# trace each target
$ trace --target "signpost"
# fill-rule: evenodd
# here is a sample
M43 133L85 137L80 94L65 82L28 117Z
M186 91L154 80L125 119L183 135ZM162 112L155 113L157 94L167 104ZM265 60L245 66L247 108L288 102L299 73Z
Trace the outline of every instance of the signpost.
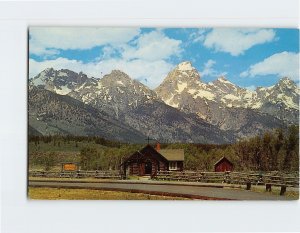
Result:
M70 162L65 162L63 163L62 164L62 171L78 171L79 169L78 163Z

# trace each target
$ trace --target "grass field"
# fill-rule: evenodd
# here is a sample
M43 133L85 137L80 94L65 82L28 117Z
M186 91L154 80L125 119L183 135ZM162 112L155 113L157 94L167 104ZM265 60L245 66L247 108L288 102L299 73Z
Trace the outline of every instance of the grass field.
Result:
M185 198L153 195L138 193L134 193L114 191L91 190L89 189L74 189L52 188L37 188L29 187L29 191L28 196L30 199L41 200L189 200Z
M271 195L279 195L280 191L281 188L277 186L272 186L272 191L270 192L266 192L265 190L265 186L254 186L254 184L251 188L252 191L257 192L265 193ZM299 199L299 188L296 188L288 187L286 193L284 195L293 199Z

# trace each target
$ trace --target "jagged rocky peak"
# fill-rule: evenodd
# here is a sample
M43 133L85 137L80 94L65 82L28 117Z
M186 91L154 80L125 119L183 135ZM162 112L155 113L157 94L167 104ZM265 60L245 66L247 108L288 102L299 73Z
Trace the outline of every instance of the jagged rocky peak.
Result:
M56 70L52 67L48 67L50 68L47 68L41 72L41 74L45 74L50 75L54 74Z
M231 82L224 76L221 76L219 77L215 80L213 82L214 85L221 86L237 86Z
M158 95L160 99L170 106L177 108L182 108L180 107L188 103L186 97L197 98L197 95L201 95L204 93L199 93L199 89L203 86L206 86L206 84L200 81L200 76L196 68L192 66L191 62L186 61L177 65L172 71L168 73L167 77L164 80L155 90ZM185 103L182 102L182 99L185 99Z
M133 79L125 73L119 70L112 70L110 74L104 75L102 79L100 79L94 93L91 94L91 89L87 89L86 91L82 90L81 93L81 98L88 99L92 98L94 102L100 101L109 103L113 102L116 106L124 108L129 105L136 106L138 102L141 102L158 98L155 92L151 90L143 84L138 81Z
M112 70L110 74L108 74L104 75L102 79L101 78L101 83L105 83L119 85L127 85L133 82L133 80L127 74L122 71L118 70Z
M185 61L183 62L182 62L179 64L178 65L176 68L182 71L191 71L196 69L193 67L191 62L189 61Z
M225 76L221 76L219 77L213 82L218 83L232 83L228 81Z
M231 82L226 79L225 76L220 76L219 78L215 80L212 83L208 84L212 87L217 88L223 92L223 93L228 92L228 93L237 92L235 91L242 89L240 88Z
M297 89L297 86L295 82L289 78L287 77L283 77L283 78L279 80L279 82L274 86L276 87L280 87L288 89Z
M185 61L179 64L168 74L163 83L166 82L175 82L179 81L184 82L184 81L188 82L193 81L199 81L200 77L200 76L196 68L193 67L191 62L187 61Z
M34 84L36 80L38 80L46 82L60 82L69 83L67 82L81 83L85 82L88 78L87 75L81 72L79 74L75 72L68 69L64 69L56 70L52 68L47 68L41 72L33 78Z
M56 73L56 71L52 68L47 68L41 72L34 77L32 79L33 84L36 85L42 85L44 81L48 81L51 77L54 78Z
M40 86L46 89L54 92L58 94L65 95L69 93L76 88L84 83L89 79L86 75L81 72L79 74L73 71L66 69L55 70L54 68L47 68L34 77L32 80L33 85L38 86Z
M162 95L168 95L170 94L166 94L171 91L176 90L180 92L187 88L191 88L196 85L200 85L200 76L196 68L193 67L191 62L187 61L184 61L176 66L172 71L170 71L164 80L155 90L156 92L161 94Z
M281 79L280 78L279 82L272 86L268 87L257 87L256 92L257 92L259 96L264 97L272 96L274 98L279 96L276 95L283 94L288 96L293 95L299 95L299 89L297 85L294 81L287 77L285 77Z
M126 88L127 92L130 92L132 95L131 90L135 93L140 91L149 93L152 92L149 88L140 82L134 79L133 79L127 74L122 71L118 70L112 70L110 74L104 75L102 79L100 79L99 83L104 86L112 88L116 87L119 88Z
M174 70L169 73L171 73L173 72L176 79L176 75L178 79L183 78L194 79L198 81L199 81L200 77L199 73L195 67L193 67L191 62L189 61L184 61L177 65Z

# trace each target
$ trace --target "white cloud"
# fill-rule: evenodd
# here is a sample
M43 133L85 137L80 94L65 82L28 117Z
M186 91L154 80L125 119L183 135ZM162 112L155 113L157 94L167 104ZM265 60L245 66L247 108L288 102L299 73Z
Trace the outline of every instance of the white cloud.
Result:
M53 60L51 60L37 61L33 59L29 59L29 78L32 78L47 68L62 69L69 69L74 71L77 72L83 71L86 66L82 62L75 60L69 60L69 59L61 57ZM86 69L89 70L89 75L95 74L90 67ZM96 77L99 76L98 74Z
M193 43L202 42L203 42L205 38L205 33L209 30L205 29L197 29L196 31L192 32L189 36L189 41L190 39Z
M271 29L214 29L208 33L205 38L204 43L205 47L214 49L216 51L226 52L231 54L233 56L237 56L244 53L247 50L256 45L265 43L273 41L275 38L275 31Z
M129 61L118 59L120 60L113 59L109 60L100 61L99 65L103 71L103 74L110 73L110 70L117 69L121 70L126 73L131 77L140 81L149 87L153 89L159 85L167 75L169 71L173 68L173 65L169 63L164 60L148 61L141 59L137 59Z
M215 70L212 68L213 66L216 62L213 60L209 59L204 65L204 67L203 71L202 71L199 73L203 76L210 76L215 73Z
M276 53L260 62L250 66L250 68L239 75L242 77L253 77L257 75L262 75L260 76L269 75L276 75L280 77L286 76L292 79L297 81L299 78L299 53L288 52L284 51L286 52Z
M204 68L202 72L201 70L200 73L201 77L206 76L224 76L228 73L226 72L220 72L214 69L213 66L217 63L214 60L210 59L204 64Z
M29 31L30 37L29 45L30 49L30 53L38 55L44 55L47 50L51 51L54 49L61 49L65 50L70 49L89 49L98 46L109 44L120 44L125 43L131 40L140 33L140 29L136 28L111 28L99 27L101 28L93 27L31 27Z
M178 40L172 39L168 37L161 31L156 30L149 33L143 34L136 39L133 43L133 46L128 45L124 46L124 50L122 54L125 59L142 59L150 61L153 61L161 59L166 59L170 57L175 55L179 55L182 51L180 47L182 41Z
M126 73L132 78L139 80L143 83L151 88L154 88L158 86L166 76L169 71L173 68L173 65L163 60L159 60L151 62L139 59L128 61L120 59L109 59L97 62L84 63L80 61L75 60L71 60L64 58L58 58L54 60L47 60L38 62L33 59L29 59L29 73L30 79L45 69L51 67L55 69L69 69L79 73L81 71L92 77L100 78L104 75L110 73L113 69L117 69L121 70Z
M49 49L42 46L38 44L34 43L30 43L29 46L29 50L31 54L33 54L46 57L51 57L51 56L59 54L59 51L56 49Z
M180 47L182 41L169 38L164 34L162 30L157 30L146 33L140 34L128 43L128 41L140 31L116 31L112 33L113 30L94 30L90 29L86 31L81 31L77 28L63 31L56 29L49 33L45 31L36 33L37 35L32 40L43 41L44 47L37 43L33 43L36 53L43 53L47 48L54 49L58 48L63 49L73 48L80 49L85 49L101 43L105 44L102 50L103 54L91 62L85 63L79 60L73 60L61 57L52 60L48 59L40 62L30 59L29 69L30 77L33 77L46 68L52 67L55 69L69 69L78 72L82 71L89 76L100 78L105 74L109 73L114 69L118 69L123 71L133 78L139 80L152 89L159 85L174 65L166 60L175 55L179 56L182 51ZM62 35L63 38L68 40L71 44L63 42L60 44L58 35ZM46 40L47 34L51 39ZM93 38L86 38L80 39L85 36ZM95 40L95 37L99 37L99 40ZM128 36L124 38L124 33Z

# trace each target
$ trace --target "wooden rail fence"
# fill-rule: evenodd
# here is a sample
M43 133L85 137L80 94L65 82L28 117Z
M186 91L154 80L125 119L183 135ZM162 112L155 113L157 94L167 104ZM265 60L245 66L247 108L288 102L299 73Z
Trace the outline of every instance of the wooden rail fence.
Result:
M154 180L177 181L195 182L210 183L218 183L235 184L246 185L246 189L249 190L251 189L251 185L266 185L266 191L271 191L273 186L277 186L281 187L280 195L283 195L286 191L286 187L295 187L299 188L299 174L263 174L247 172L207 172L185 171L180 172L172 171L159 171L156 175L151 177ZM65 178L89 178L116 179L126 179L118 170L108 171L99 171L64 171L60 172L44 171L29 171L29 176L32 177Z
M116 170L103 171L99 171L95 170L97 171L64 171L60 172L44 171L29 171L29 176L32 177L39 177L58 178L99 178L106 179L104 178L111 179L121 179L120 171Z
M203 172L185 171L181 172L169 171L159 171L156 176L152 179L158 180L181 181L197 182L212 183L219 183L236 184L247 185L249 190L251 188L251 184L260 185L276 186L295 187L299 187L299 175L290 175L286 174L282 175L266 174L251 173L235 172Z

